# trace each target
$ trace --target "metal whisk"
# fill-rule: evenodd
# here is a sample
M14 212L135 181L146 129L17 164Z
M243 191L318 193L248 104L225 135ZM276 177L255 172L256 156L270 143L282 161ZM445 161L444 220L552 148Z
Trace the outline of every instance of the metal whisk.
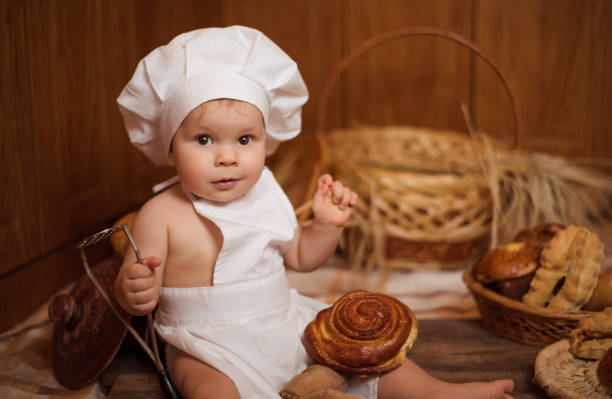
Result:
M142 259L138 248L133 237L126 224L103 230L88 237L81 241L77 246L80 251L82 261L87 274L101 295L106 301L113 312L134 337L154 363L158 373L157 377L165 396L170 399L180 399L181 397L169 374L166 371L160 358L151 313L147 313L147 323L153 348L153 352L146 343L128 322L119 314L108 295L93 275L86 256L85 248L93 245L108 238L113 234L119 231L123 230L127 236L137 258L137 262L143 264Z

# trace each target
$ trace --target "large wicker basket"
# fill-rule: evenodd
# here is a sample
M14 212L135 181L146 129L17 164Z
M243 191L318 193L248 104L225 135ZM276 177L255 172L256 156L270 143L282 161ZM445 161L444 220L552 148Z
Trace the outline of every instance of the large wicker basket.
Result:
M328 171L355 190L361 196L354 214L356 223L345 231L344 249L352 266L404 268L413 270L436 269L461 269L471 264L488 248L493 218L493 203L488 185L476 152L484 152L486 147L493 145L499 151L507 150L498 143L481 140L459 132L401 126L343 128L328 132L326 128L327 106L330 95L341 75L355 60L382 43L411 35L431 35L449 39L473 51L489 64L504 85L512 103L515 121L515 142L519 140L519 122L516 101L500 68L474 43L455 33L433 27L406 27L378 35L360 45L340 61L323 86L317 109L316 133L320 146L320 157L307 191L307 198L311 198L316 186L316 180L321 173Z
M594 312L584 311L575 311L569 312L531 306L504 296L492 291L473 279L472 267L463 272L463 280L474 297L481 315L481 320L485 328L496 334L527 344L537 346L545 346L568 337L571 331L578 325L579 321L592 316Z

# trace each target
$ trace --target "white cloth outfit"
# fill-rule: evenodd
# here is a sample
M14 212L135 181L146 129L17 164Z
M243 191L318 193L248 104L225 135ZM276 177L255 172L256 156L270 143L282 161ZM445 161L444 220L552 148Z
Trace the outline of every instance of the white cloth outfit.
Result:
M229 203L219 204L197 199L187 192L197 213L214 222L223 233L223 244L214 268L213 286L188 288L162 287L156 318L156 330L167 343L199 359L229 376L234 382L243 399L267 399L280 397L278 393L290 379L312 363L301 342L302 331L325 304L299 294L289 287L285 273L282 255L288 248L298 224L292 206L271 172L265 167L259 181L246 195ZM365 398L377 398L377 378L354 377L347 392Z

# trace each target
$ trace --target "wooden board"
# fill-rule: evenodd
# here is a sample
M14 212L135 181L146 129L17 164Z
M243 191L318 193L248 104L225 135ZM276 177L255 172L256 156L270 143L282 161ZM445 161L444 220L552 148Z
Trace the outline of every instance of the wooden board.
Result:
M458 383L462 382L485 381L497 379L513 379L515 383L515 389L512 394L515 399L524 398L543 398L547 397L539 387L533 384L533 365L540 348L516 342L491 333L482 326L479 320L424 320L419 322L419 335L414 348L408 353L410 358L435 377L446 381Z
M24 2L4 2L0 3L0 19L5 22L0 29L0 86L2 90L0 97L0 122L2 129L0 136L0 184L4 187L0 191L0 276L22 263L40 254L40 238L37 228L40 212L37 206L36 191L38 179L34 165L32 119L30 115L31 103L29 75L23 73L29 62L29 55L26 49L26 41L25 6Z
M459 103L469 100L469 51L446 39L427 36L409 36L377 47L357 61L344 75L342 81L342 126L348 126L356 122L381 125L406 124L436 128L465 129ZM343 25L343 54L347 53L361 43L375 35L405 26L428 25L444 28L469 38L472 22L470 12L471 2L385 0L376 2L366 1L348 1L342 15Z
M612 158L612 116L601 108L612 101L612 79L609 72L612 61L611 43L606 39L612 37L612 3L605 1L578 2L567 0L552 2L545 0L522 0L516 1L492 0L477 2L474 11L478 21L475 27L474 39L490 52L509 75L519 101L524 133L521 148L582 157ZM477 127L498 137L510 137L513 124L506 97L498 84L482 63L476 62L475 67L474 97L474 112Z

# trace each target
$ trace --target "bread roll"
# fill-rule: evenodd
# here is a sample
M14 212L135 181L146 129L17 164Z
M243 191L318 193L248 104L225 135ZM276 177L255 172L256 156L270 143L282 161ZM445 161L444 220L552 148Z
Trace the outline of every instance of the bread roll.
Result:
M116 253L124 257L127 250L130 245L129 239L123 230L111 235L110 240L111 244ZM131 230L137 211L133 211L125 215L115 222L114 227L120 226L127 223L127 228Z
M604 311L596 313L591 317L581 320L576 328L570 334L570 352L578 357L586 359L601 359L604 355L612 346L612 308L606 308Z
M400 301L387 295L358 290L350 292L341 297L331 306L319 312L314 320L308 324L304 332L304 344L309 354L317 361L341 373L353 375L379 375L397 368L404 362L407 350L412 346L417 336L418 328L416 319L412 311Z
M593 293L593 294L587 303L584 308L585 310L598 311L602 310L607 307L612 307L612 269L608 269L601 273L598 278L597 284Z
M475 280L485 284L521 277L533 272L537 267L541 250L538 248L523 242L514 242L493 249L484 254L482 258L474 265L473 274Z
M349 379L345 376L325 366L318 364L313 364L291 379L279 393L280 397L284 399L318 399L325 398L330 390L337 391L344 391L348 387Z

